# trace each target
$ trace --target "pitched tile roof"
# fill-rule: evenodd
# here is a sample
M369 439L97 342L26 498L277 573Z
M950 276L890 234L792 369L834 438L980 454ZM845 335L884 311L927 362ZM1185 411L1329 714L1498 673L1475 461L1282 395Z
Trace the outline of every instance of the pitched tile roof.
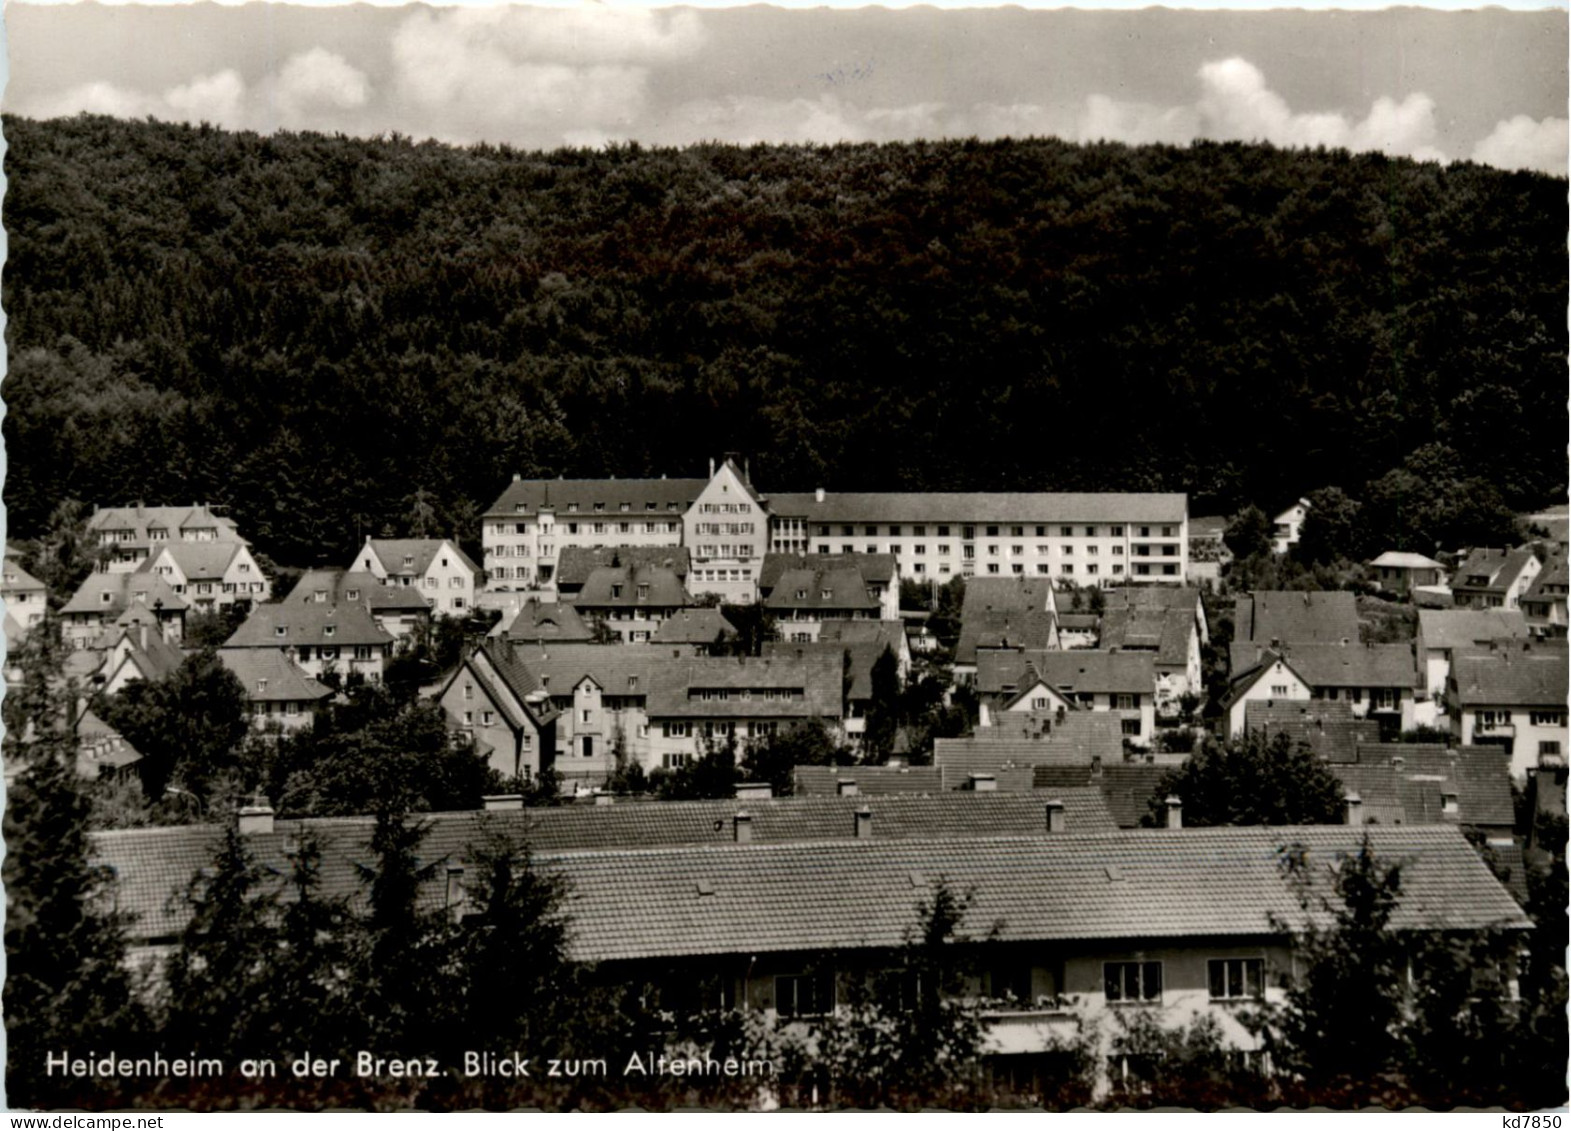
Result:
M1371 566L1404 569L1443 569L1442 564L1424 555L1410 552L1386 551L1370 562Z
M1513 584L1534 555L1530 549L1509 550L1484 548L1473 550L1452 577L1452 591L1463 590L1471 592L1503 592Z
M230 518L213 513L208 505L198 504L193 506L133 506L96 509L86 522L87 529L93 533L130 530L136 532L132 544L147 544L149 530L162 529L175 532L200 529L215 529L219 540L240 541L235 523Z
M485 513L485 517L503 517L517 514L534 515L547 508L562 516L569 513L592 514L596 503L603 505L602 514L659 515L685 514L708 483L707 479L580 479L513 480Z
M1453 660L1451 679L1455 684L1457 701L1460 706L1539 706L1565 708L1567 701L1568 679L1568 659L1565 651L1556 649L1525 651L1503 649L1495 652L1459 655Z
M978 609L963 617L955 655L957 664L976 664L980 656L990 651L1006 651L1017 655L1021 650L1044 651L1056 645L1057 618L1052 611L1034 610Z
M1283 645L1278 651L1299 676L1312 687L1414 687L1419 677L1412 649L1408 644L1361 645L1356 638L1350 644L1297 642ZM1258 643L1235 641L1230 648L1233 672L1241 673L1253 669L1271 650Z
M650 718L841 718L843 707L843 662L837 655L807 654L765 657L693 657L666 661L657 667L647 709ZM746 693L748 698L732 695L724 700L692 698L689 692L700 689L721 689ZM765 690L793 692L792 699L766 698L756 693Z
M1118 693L1153 694L1155 683L1154 656L1141 653L1117 653L1086 649L1061 651L1030 651L1019 653L982 651L978 653L977 690L983 694L997 694L1019 689L1037 678L1066 693Z
M1061 493L983 492L971 493L917 492L878 493L866 492L825 492L821 503L815 494L777 494L770 496L770 511L777 516L805 517L812 522L945 522L961 524L998 522L1128 523L1137 522L1182 523L1187 512L1187 495L1180 493Z
M828 657L836 664L844 663L843 657L849 657L850 687L846 694L848 699L859 701L872 699L872 669L888 645L881 641L864 641L846 642L822 639L816 642L771 641L763 644L762 655L767 658L786 659L798 656Z
M554 696L567 696L586 677L592 679L606 695L650 697L663 669L679 663L671 646L648 644L547 644L542 648L527 642L518 642L512 650L512 660L527 671L536 685L547 690ZM497 649L493 646L490 654L497 655Z
M572 605L560 602L544 602L531 597L522 604L506 627L504 634L507 639L522 642L566 643L579 642L587 643L594 637L591 629Z
M1159 784L1174 766L1150 762L1132 762L1112 763L1104 761L1098 766L1074 765L1039 765L1033 769L1033 785L1036 790L1060 790L1067 787L1091 785L1101 790L1110 811L1120 828L1137 828L1149 811L1149 802L1157 796Z
M283 604L317 602L317 594L323 594L321 603L360 603L370 612L429 611L432 605L418 587L388 584L368 572L328 568L306 570L294 588L284 599Z
M663 620L651 637L651 642L657 644L695 644L710 645L719 640L730 640L737 636L736 630L717 608L683 608Z
M1107 608L1102 618L1100 648L1153 653L1158 665L1184 667L1188 664L1191 641L1197 631L1193 606L1160 608L1142 607Z
M1124 752L1120 720L1113 712L1073 711L1050 722L1050 729L1040 737L1024 738L1012 732L996 736L991 732L1001 728L985 728L963 738L939 738L934 741L934 765L964 773L981 772L1009 766L1034 766L1050 764L1090 765L1098 759L1105 764L1121 761Z
M345 647L357 645L382 645L391 643L392 637L377 625L369 612L360 604L348 603L339 605L302 602L289 604L260 604L225 643L224 648L278 648L288 646L313 646Z
M481 571L453 541L445 539L368 539L364 548L369 548L389 575L412 573L423 576L439 553L445 552L455 559L473 575ZM412 565L406 565L405 561L412 561Z
M1568 561L1566 555L1559 554L1552 557L1543 567L1521 599L1524 603L1548 600L1553 596L1565 597L1568 584L1571 584L1571 573L1568 573Z
M1052 581L1047 578L1015 577L974 577L966 579L961 611L963 620L974 614L990 611L1001 612L1037 612L1056 609Z
M138 566L139 571L152 572L156 560L166 553L189 582L206 581L214 582L222 581L225 573L243 547L239 542L188 542L180 540L172 540L154 546L147 559Z
M1277 922L1325 921L1326 913L1305 911L1282 867L1284 853L1301 854L1319 891L1329 885L1329 866L1358 852L1365 836L1378 857L1402 861L1403 897L1391 921L1394 928L1526 928L1530 922L1457 830L1439 826L1360 829L1327 827L1141 830L1083 836L947 840L873 840L815 844L759 845L724 852L708 848L662 849L641 852L566 854L546 861L570 885L574 958L600 961L713 954L743 954L899 946L915 920L917 906L938 879L975 894L968 922L996 927L1001 942L1271 936Z
M801 554L773 552L765 554L760 567L758 583L759 592L767 596L780 583L782 576L789 572L804 571L837 572L855 570L866 585L889 584L895 580L898 570L895 555L883 553Z
M651 565L603 566L593 570L571 602L577 608L681 608L691 603L682 579L673 569Z
M1510 752L1498 747L1447 747L1439 744L1359 743L1356 763L1330 766L1347 789L1359 793L1367 820L1376 816L1383 823L1421 824L1447 822L1510 829L1515 822L1510 773ZM1458 814L1445 816L1442 811L1442 794L1453 791L1458 797Z
M96 572L89 575L61 611L63 616L97 613L112 619L138 605L151 609L159 605L165 613L186 611L190 606L185 598L175 592L163 578L155 574L136 572Z
M1520 610L1419 609L1418 637L1426 650L1468 650L1496 639L1525 638L1531 633Z
M1286 734L1292 743L1306 745L1320 757L1332 762L1352 762L1358 760L1359 743L1377 743L1380 737L1380 723L1375 719L1354 717L1351 703L1345 700L1322 699L1306 701L1250 701L1245 704L1245 729L1250 732L1264 732L1268 739L1278 734Z
M119 732L105 723L91 710L87 710L78 718L75 728L76 742L75 769L78 777L96 779L106 770L113 770L132 765L141 760L143 755Z
M178 647L166 640L155 624L149 627L145 633L138 631L133 632L131 627L119 627L116 631L126 634L132 644L125 659L131 663L145 680L152 681L160 680L176 671L184 661L185 653Z
M217 652L220 662L238 678L249 702L315 702L330 696L332 691L305 673L278 648L221 648Z
M855 780L859 794L874 796L914 793L939 793L944 791L943 774L936 766L810 766L798 765L793 768L793 792L797 795L837 794L841 779Z
M834 610L877 611L882 607L879 598L872 593L859 570L848 568L833 569L792 569L783 571L763 603L769 610L800 610L807 611Z
M1274 639L1286 643L1358 641L1360 637L1355 595L1349 592L1257 591L1237 598L1234 617L1235 641L1249 641L1268 644Z
M905 622L901 620L862 620L828 620L822 626L819 633L819 642L830 641L845 644L867 643L890 647L898 654L902 651L906 636Z
M12 546L6 545L3 562L3 572L0 576L5 591L16 592L44 592L46 586L22 568L19 562L19 556Z
M684 580L690 570L690 555L687 547L673 546L627 546L593 547L567 546L561 548L558 554L555 582L559 591L573 590L582 586L594 570L603 566L657 566L672 570Z

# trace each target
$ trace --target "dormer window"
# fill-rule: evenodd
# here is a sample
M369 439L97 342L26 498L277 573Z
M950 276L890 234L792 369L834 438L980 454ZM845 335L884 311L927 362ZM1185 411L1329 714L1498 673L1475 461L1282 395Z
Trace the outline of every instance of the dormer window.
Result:
M630 692L637 691L639 686L639 677L635 675L630 675L628 678L628 689Z
M624 502L619 505L619 511L624 513L629 512L631 508L629 503Z
M527 508L525 503L517 503L515 506L515 514L523 514L527 513Z
M278 626L274 628L275 637L281 638L286 636L287 630L286 626Z
M257 681L257 694L264 694L266 691L268 682L266 678L259 678Z
M404 568L412 568L414 563L414 559L412 555L405 555L403 562Z
M101 595L101 603L106 605L112 603L112 594L108 592L103 592Z
M614 599L618 599L622 597L623 586L619 584L613 584L611 588L611 595Z
M358 589L351 589L346 592L346 598L350 601L356 601L359 599L360 593Z
M640 583L637 588L637 594L639 599L647 599L649 595L649 585L646 583Z
M796 598L800 600L805 600L807 596L807 591L804 589L799 589L796 593Z
M603 513L605 509L605 504L602 502L596 502L593 509L597 513Z
M324 637L332 638L335 634L336 626L332 625L326 625L323 629Z
M145 591L141 591L134 594L135 601L139 603L145 604L147 595Z
M832 590L828 589L823 589L821 592L821 598L824 600L830 600L833 596Z
M314 600L318 603L325 603L327 596L326 590L319 589L319 590L314 591Z
M445 557L440 559L440 563L443 568L448 567L450 561Z

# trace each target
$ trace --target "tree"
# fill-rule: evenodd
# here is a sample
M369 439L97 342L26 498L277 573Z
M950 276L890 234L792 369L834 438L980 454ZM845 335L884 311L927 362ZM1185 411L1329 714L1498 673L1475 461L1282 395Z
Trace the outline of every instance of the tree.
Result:
M1158 1012L1149 1008L1119 1009L1114 1015L1117 1028L1109 1068L1112 1087L1107 1100L1111 1106L1146 1108L1174 1106L1210 1110L1243 1104L1258 1105L1265 1096L1264 1079L1230 1061L1219 1022L1211 1015L1200 1015L1188 1023L1165 1027Z
M958 892L941 879L917 905L917 916L891 968L868 979L853 979L848 986L848 1006L812 1024L819 1067L827 1078L830 1103L836 1106L914 1108L933 1106L964 1108L983 1102L980 1073L985 1041L980 1005L966 996L968 977L975 971L978 946L997 933L997 926L981 939L966 932L965 922L974 902L974 892Z
M886 646L872 665L871 678L871 695L867 715L863 740L863 756L866 761L880 763L886 761L893 750L895 738L902 721L901 710L901 684L897 659L891 647Z
M105 551L87 531L87 521L93 512L89 506L73 498L67 498L56 505L50 515L45 530L32 546L33 553L24 556L24 563L47 588L50 607L57 609L64 605L86 579L105 559Z
M1363 560L1372 552L1362 520L1362 506L1337 487L1327 487L1309 493L1306 498L1310 505L1300 532L1300 539L1292 551L1300 560L1312 563L1331 563L1342 559Z
M800 765L852 765L855 760L853 753L837 741L821 720L810 720L797 726L788 726L768 736L751 739L746 747L740 768L743 780L754 782L769 782L774 796L789 796L794 790L793 768Z
M736 738L729 735L722 744L706 738L701 740L699 756L674 769L657 768L649 774L649 782L661 800L685 800L726 798L734 796L738 777Z
M1183 820L1187 826L1331 824L1342 820L1344 790L1340 782L1308 747L1294 744L1284 733L1268 740L1262 732L1251 732L1238 739L1220 742L1208 738L1189 759L1162 777L1143 823L1161 825L1167 796L1176 796L1183 802Z
M1271 552L1273 545L1273 530L1270 520L1258 506L1250 504L1232 516L1225 529L1223 537L1225 543L1236 559L1246 559Z

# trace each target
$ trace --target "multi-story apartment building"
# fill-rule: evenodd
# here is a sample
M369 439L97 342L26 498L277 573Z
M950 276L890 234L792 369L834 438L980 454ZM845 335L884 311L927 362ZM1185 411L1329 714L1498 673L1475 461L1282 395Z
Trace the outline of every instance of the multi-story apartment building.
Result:
M269 600L272 586L246 544L241 542L197 542L173 541L156 547L137 570L160 575L199 612L206 612L236 604L246 607Z
M155 551L166 543L179 541L201 543L242 541L233 520L213 513L209 505L147 507L139 505L123 507L96 508L87 521L88 536L109 552L103 568L111 572L135 570Z
M1136 582L1183 584L1187 576L1187 496L1181 493L837 493L820 490L812 494L784 494L768 496L773 547L782 550L789 544L805 540L813 553L893 553L903 577L944 580L954 576L1042 576L1077 585L1116 585Z
M692 566L688 576L688 586L693 595L712 593L733 604L751 603L756 599L761 566L765 552L770 548L770 515L766 502L752 487L745 468L728 456L718 469L712 468L710 479L683 518L683 540L691 555Z
M487 592L502 592L525 589L554 590L559 555L565 547L682 546L684 517L709 483L702 479L525 480L517 477L483 515L482 537Z

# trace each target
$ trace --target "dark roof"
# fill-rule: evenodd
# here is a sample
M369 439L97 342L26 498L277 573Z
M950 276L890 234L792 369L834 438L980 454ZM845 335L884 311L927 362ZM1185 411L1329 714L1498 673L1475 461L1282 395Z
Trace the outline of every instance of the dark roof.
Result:
M563 602L543 602L531 597L522 604L503 634L509 639L521 642L569 643L590 641L594 634L574 607Z
M473 574L479 574L479 568L453 541L444 539L367 539L364 549L370 549L389 575L409 573L424 575L439 552L446 551ZM404 565L406 559L412 559L412 565Z
M1112 712L1073 711L1056 720L1039 719L1050 727L1041 737L1023 738L1013 729L997 736L990 732L1004 728L985 728L963 738L934 739L934 764L946 769L964 773L983 772L1012 765L1032 767L1049 764L1089 765L1100 759L1105 765L1122 759L1123 752L1120 718Z
M221 663L238 678L250 702L316 701L330 696L332 691L309 676L288 658L281 649L248 648L238 649L221 648L216 652Z
M963 617L955 658L957 663L978 664L978 657L990 651L1005 651L1012 652L1045 650L1056 644L1056 620L1054 612L1039 610L978 609Z
M1517 578L1534 555L1530 549L1505 550L1484 548L1473 550L1454 573L1451 584L1453 591L1464 590L1471 592L1495 592L1504 593Z
M230 518L214 514L208 505L199 504L191 506L133 506L96 509L86 522L87 530L97 533L105 531L129 529L135 531L134 543L148 544L148 529L164 529L176 531L215 528L219 539L239 542L236 525Z
M115 571L90 573L60 612L64 615L99 613L110 620L137 606L152 610L156 604L166 613L180 612L189 609L189 603L160 576L152 573Z
M798 765L793 768L793 792L798 795L837 794L841 779L850 779L856 782L859 793L872 796L914 793L941 793L944 789L941 770L933 766L910 767L874 766L810 766Z
M547 644L543 649L520 641L513 649L512 660L529 673L535 687L545 688L554 696L567 696L586 677L592 679L607 696L650 696L663 666L676 663L671 646L648 644Z
M690 603L682 578L674 569L654 565L602 566L591 571L578 593L570 599L577 608L682 608Z
M189 582L202 581L221 581L228 568L243 547L243 543L232 541L191 542L175 539L152 545L148 558L137 569L143 572L152 572L155 560L167 553Z
M1515 821L1509 769L1510 752L1498 747L1471 747L1449 748L1438 744L1360 743L1357 749L1358 761L1330 767L1346 788L1360 796L1365 820L1386 824L1421 824L1454 823L1510 829ZM1453 791L1458 797L1458 811L1454 816L1442 813L1442 795Z
M1249 732L1263 731L1268 739L1284 732L1293 743L1307 745L1320 757L1332 762L1352 762L1357 760L1358 744L1379 742L1380 725L1377 719L1354 717L1351 703L1345 700L1322 699L1307 701L1251 701L1245 703L1245 727Z
M3 571L0 575L5 591L43 591L47 588L43 584L20 566L17 553L13 547L6 545L4 554Z
M1289 643L1359 641L1360 635L1355 596L1350 592L1258 591L1238 598L1235 604L1234 625L1234 641L1251 641L1268 645L1273 640Z
M1537 602L1551 599L1555 596L1565 597L1568 583L1571 583L1571 574L1568 574L1568 559L1563 553L1552 557L1543 567L1521 599L1524 602Z
M1326 911L1306 911L1281 862L1286 851L1303 855L1311 882L1324 894L1334 862L1358 853L1366 835L1376 855L1402 862L1403 898L1393 916L1393 928L1526 928L1530 922L1457 830L1439 827L1353 829L1325 827L1144 830L1076 836L946 840L869 840L814 844L758 845L727 851L699 848L563 855L548 862L571 886L574 958L598 960L901 946L937 880L974 894L970 921L995 926L1001 942L1269 936L1280 934L1279 923L1327 922Z
M1099 643L1102 649L1145 652L1154 655L1157 663L1166 666L1187 666L1190 654L1190 643L1197 633L1194 608L1190 607L1108 607L1103 615Z
M662 621L651 637L651 642L658 644L713 644L719 639L734 639L737 634L736 630L717 608L682 608Z
M290 604L262 604L255 607L247 619L223 645L227 648L278 648L288 646L326 646L381 645L391 643L392 637L378 626L367 609L356 603L334 604L302 602Z
M667 660L656 667L646 713L652 718L840 718L842 714L842 684L843 662L837 654L804 654L800 656L738 657L694 657ZM748 699L735 694L724 700L692 699L688 693L693 689L720 689L749 693ZM751 693L764 690L801 692L800 698L767 698Z
M1149 802L1157 796L1159 783L1174 766L1145 762L1110 763L1105 761L1098 766L1072 765L1048 765L1035 767L1033 781L1035 790L1058 790L1069 786L1094 785L1102 791L1110 811L1121 828L1137 828L1149 811Z
M861 571L852 568L820 569L786 569L778 577L775 585L763 602L770 610L811 610L830 609L879 610L882 602L870 591Z
M1037 612L1055 609L1054 593L1051 580L1044 577L974 577L966 579L962 607L962 619L984 612Z
M772 658L789 658L795 656L811 656L830 657L835 663L843 663L843 657L849 657L849 671L851 682L846 698L859 701L872 699L872 669L887 647L894 651L893 646L880 640L846 642L822 639L816 642L770 641L762 645L762 656Z
M1483 610L1461 609L1420 609L1417 614L1419 622L1417 636L1426 650L1468 650L1497 639L1526 638L1530 633L1523 614L1518 610L1495 609Z
M1557 649L1525 651L1504 649L1495 652L1458 655L1453 661L1451 679L1455 683L1457 702L1462 706L1552 706L1564 708L1567 700L1568 664L1566 651Z
M855 570L867 585L892 583L898 573L895 555L882 553L800 554L775 552L765 554L760 567L758 586L760 593L767 596L780 582L782 575L794 571L814 571L837 572L848 570Z
M1279 652L1306 683L1313 687L1414 687L1419 677L1411 646L1406 644L1361 645L1356 638L1350 643L1295 643L1283 646ZM1243 674L1254 668L1271 650L1258 643L1234 642L1231 647L1232 671Z
M1154 658L1151 654L1110 652L1086 649L1060 651L1031 651L1020 653L982 651L978 653L977 690L983 694L1007 694L1024 688L1038 679L1065 693L1132 693L1152 695L1155 687Z
M388 584L369 572L327 568L307 570L282 603L359 603L373 613L409 610L430 612L431 604L418 587ZM323 594L322 601L317 601L317 593Z
M596 502L603 506L602 515L626 514L630 516L684 514L708 483L707 479L660 479L583 479L514 480L485 513L485 517L504 517L518 514L535 515L543 508L553 509L559 516L570 513L593 514Z
M621 546L599 547L564 546L558 554L555 582L559 591L576 589L584 584L595 569L605 566L657 566L673 570L679 577L686 578L690 567L690 556L687 547L672 546Z
M901 492L897 493L825 492L822 502L813 494L777 494L770 497L770 511L777 516L804 517L813 522L936 522L961 524L1024 522L1061 523L1182 523L1187 511L1187 495L1180 493L1159 493Z
M126 657L137 669L143 678L149 681L156 681L162 679L176 671L184 661L185 655L181 649L166 640L156 624L146 627L146 632L132 631L132 626L118 627L107 634L117 636L122 633L132 642Z

